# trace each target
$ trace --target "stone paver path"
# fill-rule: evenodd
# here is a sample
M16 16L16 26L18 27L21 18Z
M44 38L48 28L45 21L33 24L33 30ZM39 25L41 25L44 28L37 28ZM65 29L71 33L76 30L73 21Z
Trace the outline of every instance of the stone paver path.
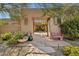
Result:
M43 51L42 51L36 47L31 44L27 44L28 45L24 47L23 45L23 47L18 45L19 46L8 47L5 49L0 50L0 56L40 56L38 55L43 56L50 56L47 54ZM23 44L25 45L26 43Z
M46 52L47 54L52 55L57 55L55 54L59 52L55 49L62 48L64 46L69 45L70 45L70 44L64 41L56 40L49 39L48 41L48 38L42 36L36 35L35 34L34 39L31 43L32 44L41 50ZM60 52L59 55L62 55Z
M34 40L30 42L21 43L12 47L8 47L4 49L5 48L0 48L0 55L5 56L40 56L38 55L45 56L52 56L59 55L57 56L62 55L63 55L59 50L58 52L57 48L60 48L66 45L70 45L70 44L64 41L54 40L49 40L51 41L47 40L47 38L42 36L36 35L33 36Z

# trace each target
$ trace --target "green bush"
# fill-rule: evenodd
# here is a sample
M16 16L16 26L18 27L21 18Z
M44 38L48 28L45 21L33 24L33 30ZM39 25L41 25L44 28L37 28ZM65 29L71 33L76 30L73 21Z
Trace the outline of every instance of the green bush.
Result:
M6 40L9 42L6 44L16 44L17 43L19 39L23 39L24 35L24 33L22 32L18 32L10 33L12 32L8 32L1 34L1 39Z
M64 35L64 36L69 37L79 37L79 20L74 20L76 19L72 20L68 20L62 23L61 26L61 30Z
M4 40L8 40L11 39L11 38L13 34L11 32L7 32L3 34L1 34L1 38Z
M18 43L19 38L20 39L23 39L24 35L24 33L22 32L15 32L12 36L10 40L9 39L7 44L14 44Z
M15 35L17 39L23 39L24 35L24 33L22 32L15 32L14 35Z
M18 40L16 36L17 35L13 35L11 39L9 40L8 40L7 44L16 44Z
M79 56L79 47L75 46L65 46L63 50L64 51L64 55L69 56Z

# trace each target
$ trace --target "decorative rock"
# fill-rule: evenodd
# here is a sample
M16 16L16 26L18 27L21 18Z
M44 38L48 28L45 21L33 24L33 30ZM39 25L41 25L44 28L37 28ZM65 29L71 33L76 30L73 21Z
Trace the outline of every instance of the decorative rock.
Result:
M23 56L27 55L30 48L28 47L23 47L20 52L19 55L19 56Z
M12 48L10 48L12 47L8 48L4 51L6 52L3 52L4 57L5 56L9 56L10 54L10 52Z
M10 55L13 56L17 56L19 52L20 48L14 47L13 50Z

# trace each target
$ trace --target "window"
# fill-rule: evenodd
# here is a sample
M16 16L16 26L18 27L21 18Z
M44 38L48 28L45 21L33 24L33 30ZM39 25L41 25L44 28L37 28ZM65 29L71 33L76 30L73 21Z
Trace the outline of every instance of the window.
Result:
M28 23L28 18L26 16L24 20L24 25L27 25Z

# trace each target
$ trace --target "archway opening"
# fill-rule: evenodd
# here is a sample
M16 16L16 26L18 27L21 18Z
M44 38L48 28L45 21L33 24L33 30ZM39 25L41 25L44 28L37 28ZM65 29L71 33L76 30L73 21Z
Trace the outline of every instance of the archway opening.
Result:
M41 17L43 18L33 18L33 30L34 34L36 34L44 36L48 36L48 20L49 19L45 18Z

